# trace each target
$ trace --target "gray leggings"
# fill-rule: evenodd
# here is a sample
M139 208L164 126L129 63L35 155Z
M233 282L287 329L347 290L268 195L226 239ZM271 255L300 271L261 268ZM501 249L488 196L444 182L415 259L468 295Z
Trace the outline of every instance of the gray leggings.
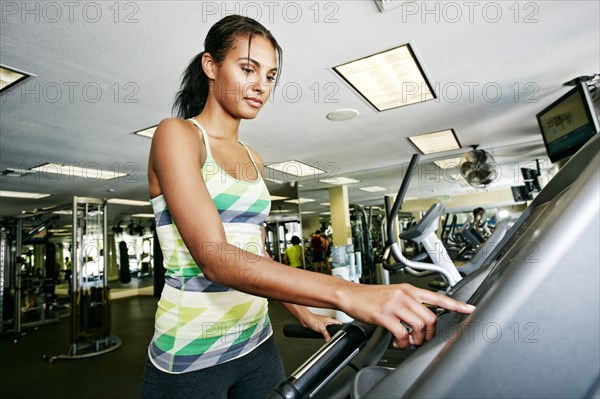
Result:
M251 398L264 399L279 383L285 379L283 367L273 335L268 340L248 354L240 358L205 369L179 374L171 374L159 371L147 358L143 376L141 395L141 399L169 399L208 398L212 399L239 398Z

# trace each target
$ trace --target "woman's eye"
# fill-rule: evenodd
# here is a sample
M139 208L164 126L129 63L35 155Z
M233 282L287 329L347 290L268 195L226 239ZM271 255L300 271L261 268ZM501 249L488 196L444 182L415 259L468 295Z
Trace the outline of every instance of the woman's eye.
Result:
M250 68L246 67L242 67L242 70L247 74L249 74L253 72L254 71Z

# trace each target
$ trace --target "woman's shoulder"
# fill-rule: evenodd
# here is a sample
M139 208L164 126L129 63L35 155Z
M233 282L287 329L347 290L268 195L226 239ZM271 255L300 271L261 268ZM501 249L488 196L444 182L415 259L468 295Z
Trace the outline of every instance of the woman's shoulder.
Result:
M197 142L199 137L202 136L198 134L197 129L190 121L178 118L165 118L158 124L153 135L153 141L174 142L171 140L174 136L178 138L177 142L188 142L185 144L191 144L189 141Z
M202 163L205 156L204 142L201 134L199 134L198 130L189 120L174 118L166 118L159 123L153 135L152 142L151 159L164 156L175 156L177 159L189 153L191 157L199 156Z
M166 118L161 120L156 129L154 135L159 134L165 131L193 131L194 125L189 121L185 119L177 118Z

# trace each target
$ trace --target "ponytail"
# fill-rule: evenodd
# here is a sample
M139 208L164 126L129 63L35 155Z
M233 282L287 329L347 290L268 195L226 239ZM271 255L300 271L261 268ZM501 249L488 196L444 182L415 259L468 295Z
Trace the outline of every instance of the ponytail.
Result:
M173 107L174 113L180 118L187 119L197 115L203 110L208 96L209 86L209 81L202 67L202 57L205 52L202 52L194 57L182 75L181 90L177 93Z

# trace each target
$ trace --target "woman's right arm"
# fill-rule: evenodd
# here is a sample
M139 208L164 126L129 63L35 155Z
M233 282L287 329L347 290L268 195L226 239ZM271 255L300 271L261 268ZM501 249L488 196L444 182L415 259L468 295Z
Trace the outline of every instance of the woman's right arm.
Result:
M394 334L396 346L418 345L434 336L436 316L423 304L427 304L470 314L472 308L442 295L405 284L385 286L362 285L341 279L285 266L265 257L254 255L227 242L221 219L203 180L201 172L201 155L204 151L201 137L188 121L169 119L160 123L153 137L149 167L155 175L172 217L186 245L195 261L200 265L206 278L214 282L248 293L301 305L339 309L358 320L382 326ZM415 330L410 335L399 321L409 324Z

